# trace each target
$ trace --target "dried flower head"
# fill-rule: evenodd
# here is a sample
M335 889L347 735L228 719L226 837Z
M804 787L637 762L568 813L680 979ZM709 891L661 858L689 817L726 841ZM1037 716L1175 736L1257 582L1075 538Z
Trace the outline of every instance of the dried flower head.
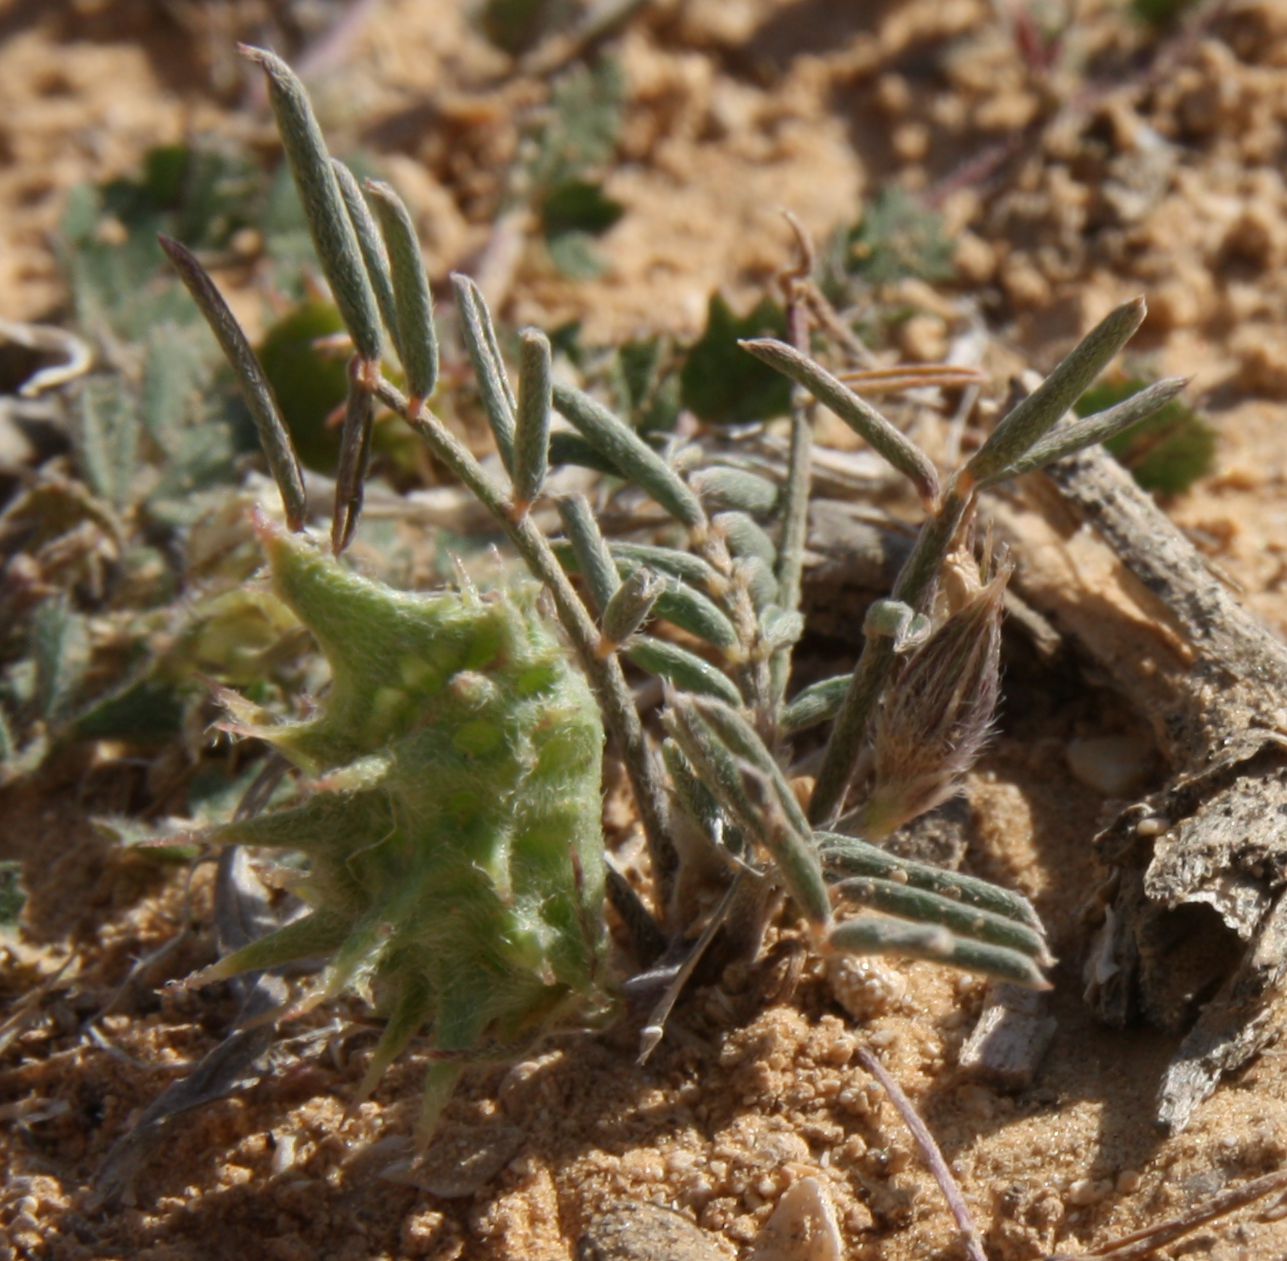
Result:
M988 581L976 583L938 629L911 653L885 701L876 723L872 790L856 819L862 835L876 841L955 794L966 771L973 765L988 738L999 695L1000 628L1005 590L1013 567L1002 557Z

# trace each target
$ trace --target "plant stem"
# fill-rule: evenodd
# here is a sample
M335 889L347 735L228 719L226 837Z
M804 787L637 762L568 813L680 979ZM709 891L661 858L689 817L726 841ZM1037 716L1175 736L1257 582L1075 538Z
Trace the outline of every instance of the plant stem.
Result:
M775 724L770 661L761 648L762 626L748 587L744 572L735 569L726 541L716 531L708 530L703 535L694 531L690 536L699 557L727 580L727 588L718 602L728 614L735 629L743 660L736 663L736 673L745 702L754 716L757 729L764 738L771 739Z
M792 389L788 467L783 493L782 524L777 566L780 605L789 612L799 611L802 594L803 559L807 538L814 423L816 405L803 387L795 383ZM808 310L792 284L787 309L788 334L793 347L802 354L807 353L809 334ZM774 711L780 717L789 680L792 655L789 647L776 652L771 664ZM802 266L811 261L811 248L801 229L796 228L801 240Z
M882 1086L910 1132L931 1172L943 1193L961 1236L969 1261L987 1261L980 1237L963 1196L932 1134L899 1084L885 1068L874 1052L861 1044L856 1051L861 1064Z

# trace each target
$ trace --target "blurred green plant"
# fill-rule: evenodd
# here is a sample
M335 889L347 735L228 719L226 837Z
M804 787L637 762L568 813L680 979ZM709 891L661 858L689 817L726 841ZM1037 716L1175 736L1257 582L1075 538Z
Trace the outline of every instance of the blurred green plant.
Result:
M1130 0L1129 8L1136 19L1149 25L1161 27L1171 25L1178 21L1189 11L1196 7L1198 0Z
M659 336L621 343L611 359L605 382L617 410L626 417L633 428L641 434L665 434L674 430L682 404L682 383L679 373L681 353L669 337Z
M618 146L624 116L625 86L620 66L607 55L591 65L577 64L555 80L547 108L543 111L525 145L526 154L517 184L536 212L551 260L560 271L574 279L592 279L603 270L594 247L594 240L619 220L625 208L603 191L603 180Z
M1196 410L1177 398L1166 403L1130 430L1108 439L1104 445L1128 469L1142 488L1164 496L1177 496L1213 469L1217 441L1215 429ZM1081 397L1076 404L1077 415L1085 416L1125 402L1148 388L1151 383L1139 377L1118 377L1102 381Z
M688 349L680 376L682 403L703 420L714 423L739 423L784 415L790 403L790 384L777 372L743 353L738 346L739 339L767 336L785 337L787 325L782 307L766 297L742 317L736 315L722 295L716 293L709 299L706 326L701 337Z
M857 224L834 237L830 253L832 269L843 275L855 276L869 285L878 286L906 278L916 278L931 283L946 283L954 279L953 246L941 216L904 190L893 184L881 189L865 208Z
M272 289L280 299L305 294L307 223L287 169L270 175L221 147L166 146L148 153L139 176L72 191L58 243L78 334L96 351L92 372L64 391L72 453L70 468L48 463L9 501L0 517L0 543L7 554L24 556L23 579L0 596L0 707L7 729L0 756L0 780L28 774L68 740L113 740L155 746L183 735L192 759L201 740L191 721L209 699L202 673L225 681L238 674L237 660L263 644L263 630L288 639L292 625L244 600L235 612L220 602L221 592L240 586L259 564L248 530L228 518L229 501L255 451L254 428L228 370L187 296L156 254L157 231L185 231L213 258L239 258L239 243L248 238L272 252ZM260 660L261 678L285 681ZM238 625L219 642L215 627ZM316 377L318 359L298 376Z

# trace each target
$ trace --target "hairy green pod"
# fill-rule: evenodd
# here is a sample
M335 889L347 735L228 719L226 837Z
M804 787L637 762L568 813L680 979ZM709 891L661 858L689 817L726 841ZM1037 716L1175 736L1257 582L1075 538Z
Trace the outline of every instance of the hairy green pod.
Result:
M208 980L324 954L329 964L296 1011L351 988L374 1000L389 1019L363 1088L367 1091L416 1032L427 1028L433 1060L420 1131L426 1139L458 1073L468 1062L500 1056L557 1023L594 1022L605 1006L601 984L604 874L600 791L603 730L596 701L528 594L403 594L357 576L301 538L261 524L274 590L312 631L332 668L332 683L316 715L305 721L235 729L268 740L309 777L304 804L216 828L215 841L300 851L309 862L297 892L311 908L306 916L225 958L207 974Z

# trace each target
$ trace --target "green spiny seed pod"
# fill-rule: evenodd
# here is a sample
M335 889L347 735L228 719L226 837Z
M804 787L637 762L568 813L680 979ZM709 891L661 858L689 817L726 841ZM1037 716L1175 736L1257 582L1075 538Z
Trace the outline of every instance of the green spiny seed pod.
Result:
M312 631L332 668L332 684L316 716L304 721L234 729L266 739L311 778L304 804L214 829L215 841L300 851L310 864L297 889L310 913L220 961L200 979L216 979L320 954L330 956L325 972L294 1010L305 1009L349 987L373 999L389 1018L363 1088L367 1091L415 1033L428 1025L433 1059L419 1133L426 1140L460 1070L472 1060L492 1058L557 1023L592 1021L605 1005L600 986L604 882L600 789L603 734L598 706L528 595L402 594L352 574L306 540L260 524L275 591Z

